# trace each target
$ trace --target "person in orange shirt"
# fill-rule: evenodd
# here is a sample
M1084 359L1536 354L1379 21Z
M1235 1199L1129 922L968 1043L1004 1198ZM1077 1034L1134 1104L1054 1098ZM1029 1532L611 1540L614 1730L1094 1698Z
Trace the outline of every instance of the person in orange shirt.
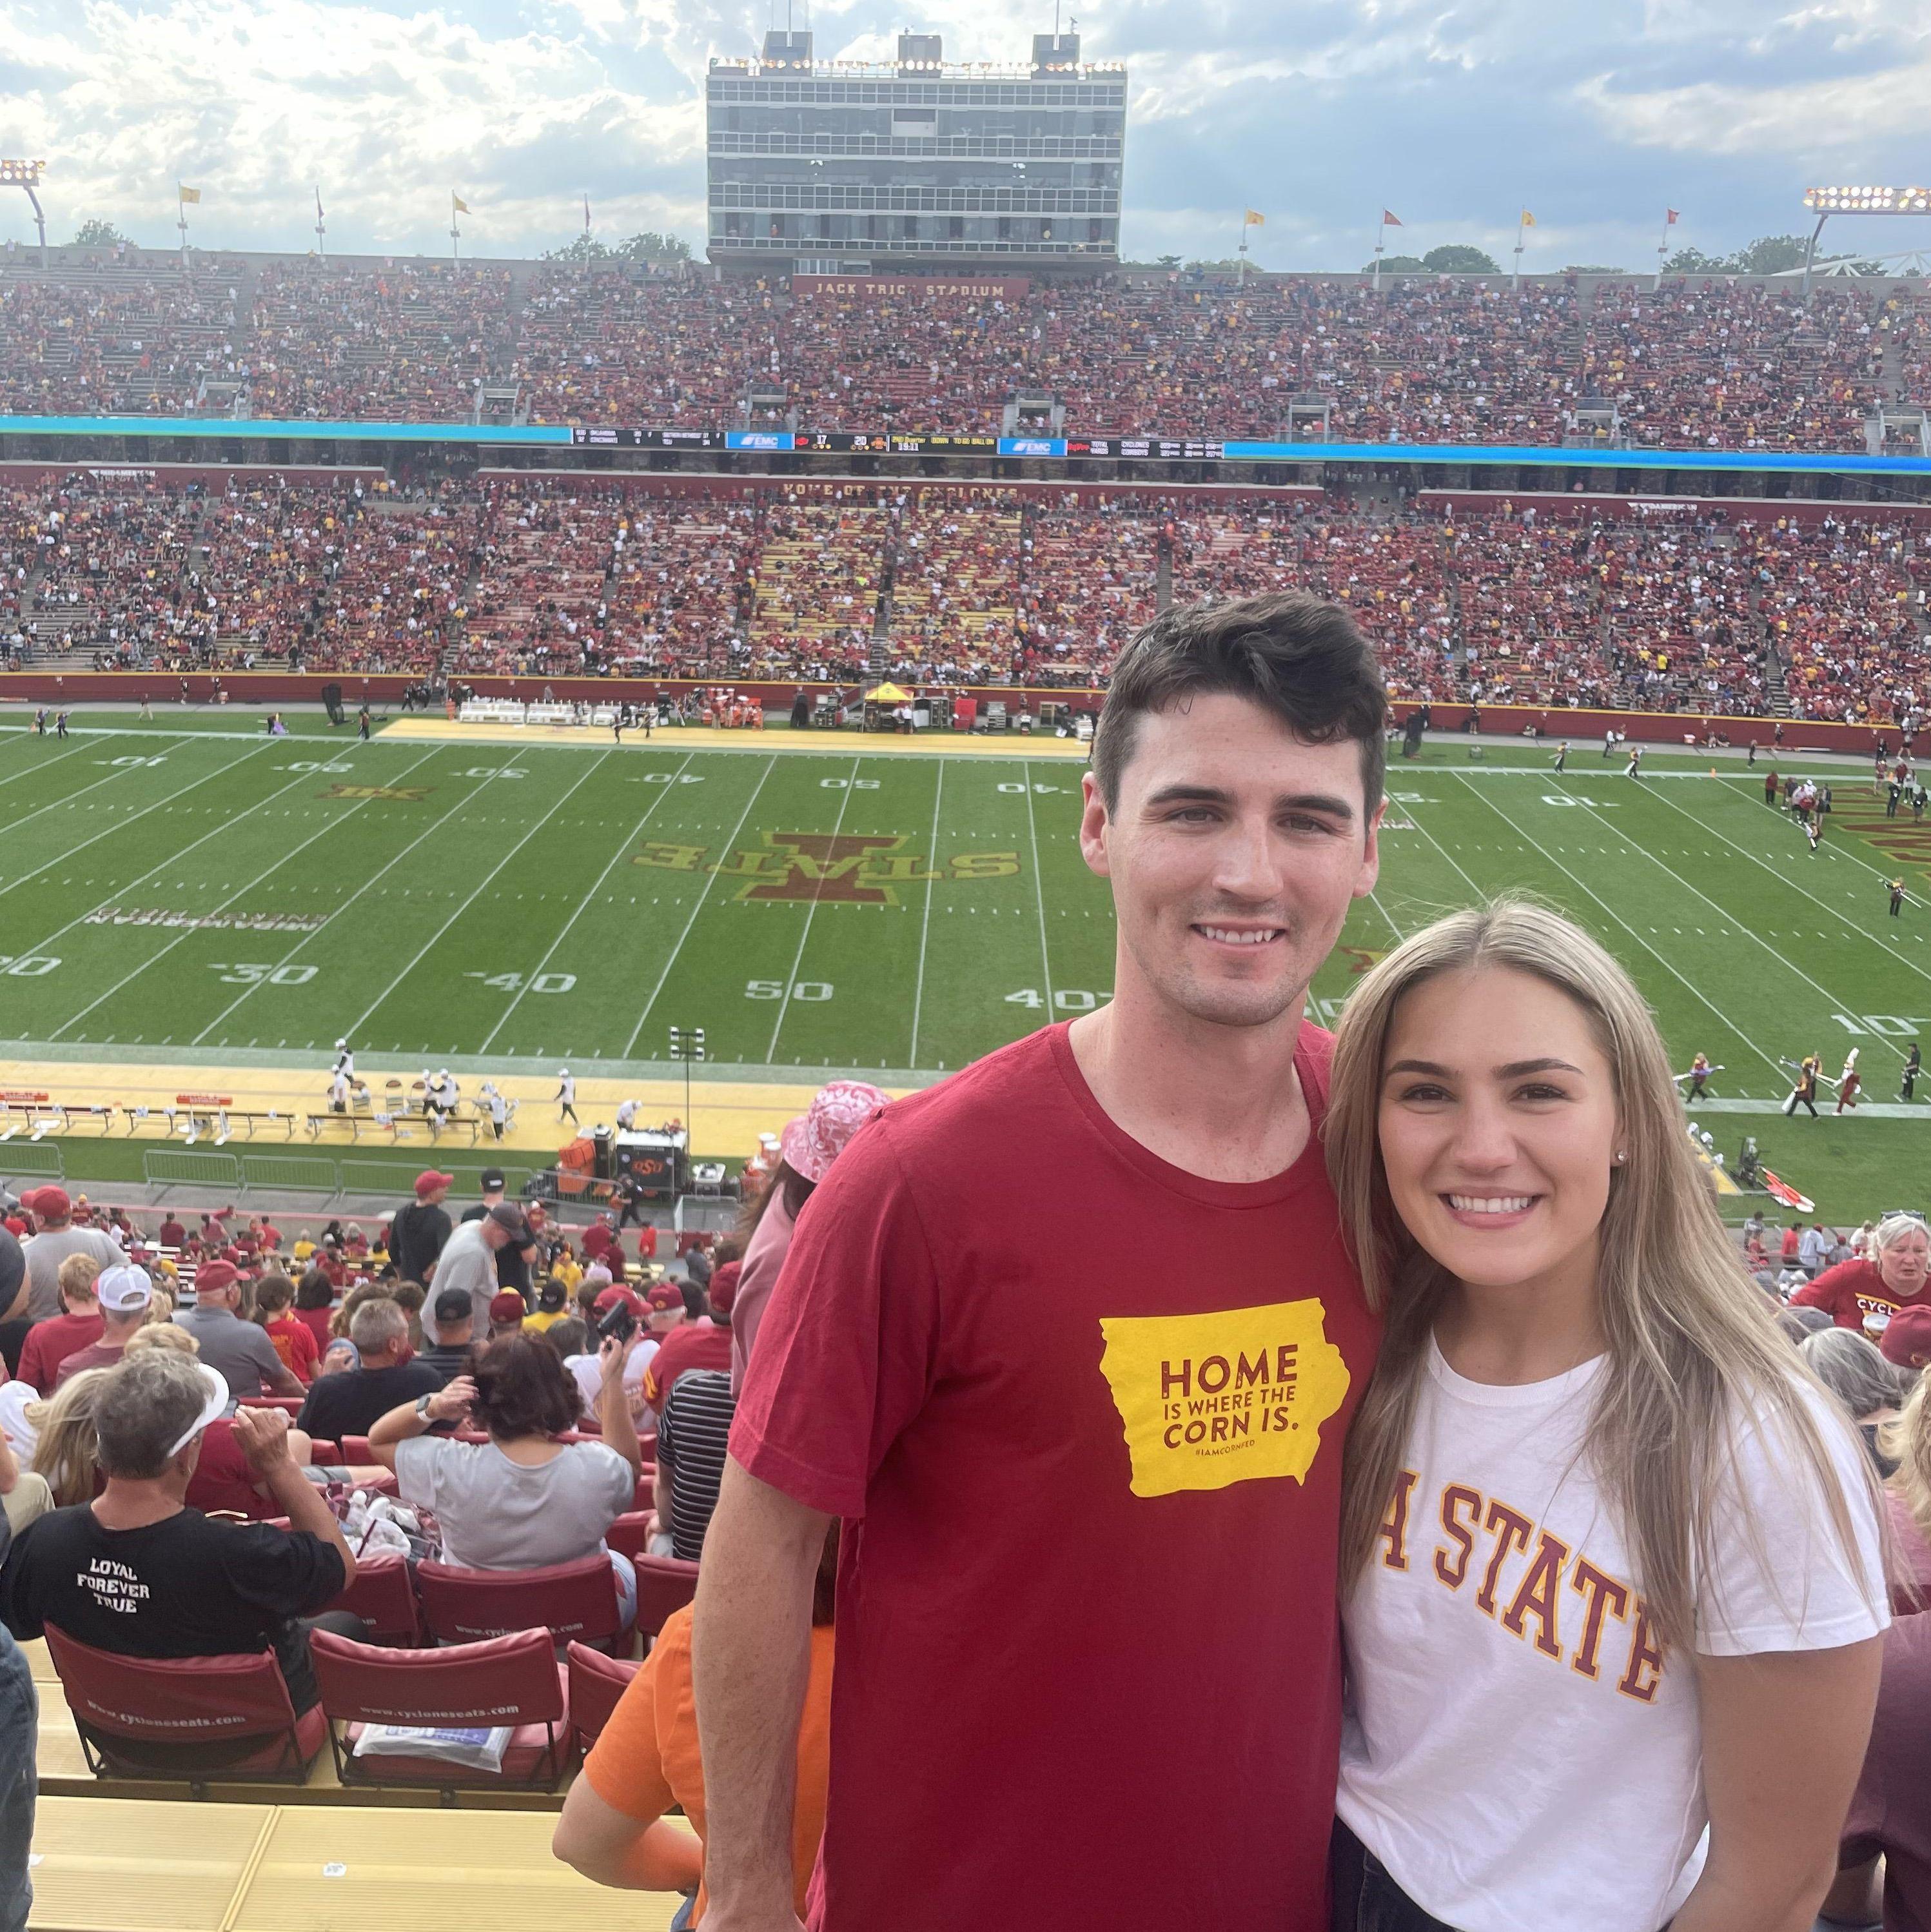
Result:
M553 1838L553 1854L596 1882L618 1888L680 1892L695 1894L672 1922L677 1929L699 1924L706 1904L702 1880L706 1812L690 1655L692 1609L686 1606L667 1618L641 1670L627 1688L571 1788ZM833 1658L834 1592L840 1525L831 1523L815 1582L808 1677L799 1737L792 1846L794 1907L801 1920L823 1832L829 1764L829 1732ZM692 1832L664 1822L672 1803L682 1806Z

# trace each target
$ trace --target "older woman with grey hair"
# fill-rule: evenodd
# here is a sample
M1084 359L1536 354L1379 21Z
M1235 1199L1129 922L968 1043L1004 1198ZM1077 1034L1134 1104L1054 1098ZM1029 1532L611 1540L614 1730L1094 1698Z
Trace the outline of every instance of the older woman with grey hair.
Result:
M1906 1378L1864 1335L1833 1325L1809 1336L1801 1346L1807 1364L1858 1428L1879 1474L1888 1479L1898 1467L1896 1460L1879 1449L1878 1437L1880 1426L1895 1418L1914 1376Z
M1885 1216L1873 1233L1869 1258L1849 1260L1826 1269L1791 1295L1791 1306L1824 1308L1840 1329L1880 1333L1893 1315L1903 1307L1931 1304L1931 1234L1923 1220L1913 1214L1896 1213Z

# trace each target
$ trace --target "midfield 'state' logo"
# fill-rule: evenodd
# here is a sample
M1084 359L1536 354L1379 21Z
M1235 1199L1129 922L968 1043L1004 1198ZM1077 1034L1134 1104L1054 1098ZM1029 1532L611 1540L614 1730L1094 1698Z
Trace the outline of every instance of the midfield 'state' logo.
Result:
M323 798L360 800L382 800L420 802L427 796L428 787L394 787L337 782L321 795Z
M937 868L928 868L924 855L906 850L907 836L901 834L832 835L793 832L764 832L762 846L736 850L716 864L707 864L709 848L650 841L631 860L637 866L679 872L703 872L745 881L734 896L740 901L784 901L889 905L898 904L897 887L934 881L988 879L1016 875L1021 868L1016 852L958 854Z

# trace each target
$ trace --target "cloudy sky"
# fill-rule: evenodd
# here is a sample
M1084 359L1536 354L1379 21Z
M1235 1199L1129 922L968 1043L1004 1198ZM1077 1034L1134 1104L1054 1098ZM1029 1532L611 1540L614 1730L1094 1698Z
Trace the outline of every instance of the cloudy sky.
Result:
M1266 213L1252 258L1264 267L1351 268L1365 261L1384 203L1406 224L1390 241L1419 254L1443 241L1474 240L1505 258L1522 204L1538 217L1527 267L1652 264L1665 205L1684 212L1676 238L1715 252L1801 226L1807 183L1924 178L1924 102L1931 97L1931 0L1071 0L1090 58L1125 60L1131 74L1125 248L1129 255L1231 254L1243 205ZM211 246L310 246L313 184L322 186L332 250L441 251L452 187L469 202L466 252L524 255L568 239L580 226L583 194L606 238L650 226L703 240L702 77L709 57L754 50L773 0L0 0L0 153L46 157L50 238L96 215L151 244L171 244L176 180L203 188L193 233ZM1015 61L1051 19L1050 0L927 0L913 16L868 0L818 0L808 12L821 56L877 56L907 24L943 31L949 58ZM1843 246L1931 247L1931 222L1840 224ZM32 237L24 196L0 195L0 236Z

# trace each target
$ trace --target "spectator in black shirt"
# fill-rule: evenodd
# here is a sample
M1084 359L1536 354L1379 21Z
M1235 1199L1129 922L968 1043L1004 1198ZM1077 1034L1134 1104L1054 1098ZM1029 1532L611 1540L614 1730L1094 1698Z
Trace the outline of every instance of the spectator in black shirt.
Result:
M452 1222L442 1204L454 1177L432 1170L420 1174L415 1184L415 1202L397 1211L391 1226L389 1251L400 1278L428 1285L436 1260L452 1231Z
M319 1376L307 1393L296 1426L310 1436L340 1442L346 1436L365 1436L376 1418L400 1404L439 1390L446 1380L438 1368L408 1358L407 1318L394 1301L378 1297L361 1304L350 1321L349 1338L358 1353L358 1366L337 1373Z
M317 1702L304 1623L361 1637L367 1627L349 1612L318 1613L352 1580L356 1566L336 1519L289 1454L287 1417L278 1410L241 1409L232 1426L251 1469L291 1522L291 1530L214 1522L183 1502L198 1462L202 1432L230 1400L225 1380L206 1365L171 1352L145 1352L105 1372L94 1412L104 1490L90 1503L55 1510L20 1532L0 1574L0 1618L17 1640L37 1638L50 1624L79 1642L119 1654L159 1659L274 1650L298 1715ZM116 1739L117 1753L187 1768L217 1764L258 1748L259 1740L154 1748L151 1753Z
M426 1332L434 1338L415 1359L418 1364L434 1370L442 1378L444 1384L465 1372L473 1340L473 1302L466 1291L451 1288L436 1295L424 1325Z

